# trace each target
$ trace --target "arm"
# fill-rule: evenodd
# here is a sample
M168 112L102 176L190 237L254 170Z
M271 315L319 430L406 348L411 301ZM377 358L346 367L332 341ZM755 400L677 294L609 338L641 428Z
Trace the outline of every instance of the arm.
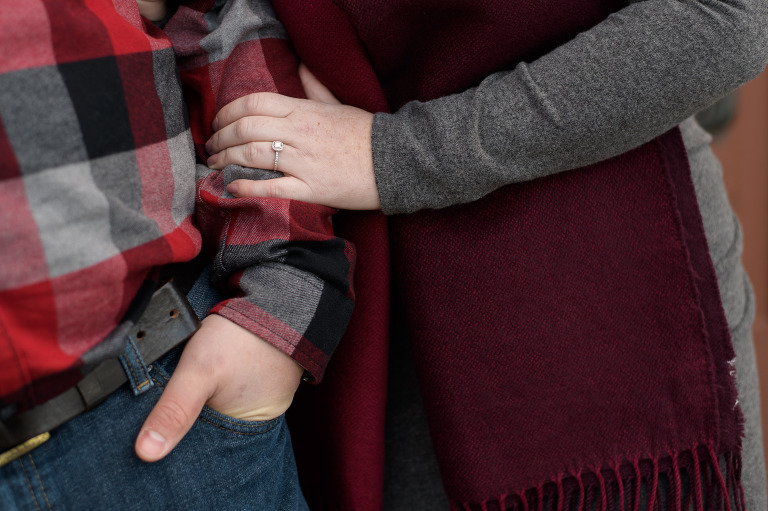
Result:
M444 98L429 105L411 103L397 116L378 115L374 124L374 160L381 199L387 212L401 212L471 201L505 184L525 181L595 163L623 153L660 135L702 108L756 76L764 68L768 54L768 34L763 27L768 20L768 4L760 0L649 0L632 4L561 47L531 63L520 63L514 70L490 76L479 87L457 97ZM410 162L416 161L417 172L407 171ZM401 147L405 150L396 154L391 147Z
M239 194L295 197L347 208L374 208L380 203L385 213L401 213L471 201L507 184L524 181L580 167L621 154L661 134L705 106L757 75L768 59L768 6L762 0L647 0L630 5L555 50L530 63L521 63L513 70L496 73L466 92L423 103L411 102L394 114L376 114L370 134L359 121L357 131L320 138L296 137L297 155L282 168L291 177L271 183L237 182ZM270 117L247 139L236 120L266 114L277 105L295 131L321 124L331 130L337 119L351 118L350 109L270 98L263 100L264 107L255 110L256 101L236 103L219 113L222 129L213 140L212 150L228 149L214 167L243 156L237 150L245 141L268 137L283 126ZM329 144L330 139L346 136L345 144ZM336 170L345 160L357 165ZM378 197L370 192L374 174ZM371 144L371 153L365 154L365 145Z
M154 461L166 455L186 433L204 404L235 417L258 421L281 415L289 405L304 369L318 382L351 314L353 300L350 284L355 252L348 243L333 236L330 208L279 199L235 199L224 190L227 183L235 177L257 175L266 180L280 175L273 172L231 167L217 173L199 165L196 201L196 218L205 249L213 262L213 279L225 286L231 298L219 304L186 346L178 366L160 401L147 419L136 443L137 454L146 461ZM298 64L268 3L257 0L224 2L211 0L202 7L181 6L164 28L173 42L190 116L190 126L199 157L204 157L204 146L215 110L226 102L255 90L272 90L294 95L303 95L296 71Z

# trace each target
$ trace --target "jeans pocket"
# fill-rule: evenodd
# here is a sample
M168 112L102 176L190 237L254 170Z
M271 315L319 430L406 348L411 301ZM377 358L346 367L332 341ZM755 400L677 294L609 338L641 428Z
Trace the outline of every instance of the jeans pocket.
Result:
M273 429L279 426L284 419L284 414L272 419L255 421L235 418L217 411L205 405L198 418L198 419L220 429L226 430L237 434L250 436L267 434Z

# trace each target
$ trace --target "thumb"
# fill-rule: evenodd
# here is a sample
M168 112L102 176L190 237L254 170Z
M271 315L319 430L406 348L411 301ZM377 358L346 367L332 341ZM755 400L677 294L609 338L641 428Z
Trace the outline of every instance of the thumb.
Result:
M165 17L167 11L166 0L137 0L139 10L142 16L143 16L151 21L158 21Z
M334 96L332 92L315 77L302 62L299 67L299 76L306 95L308 99L329 104L340 104L339 100Z
M138 457L144 461L151 462L158 461L167 455L179 442L193 425L204 405L212 393L205 386L206 378L200 378L198 372L191 369L182 356L179 363L160 398L144 423L136 441L135 448Z
M283 198L311 202L311 191L308 185L299 179L289 176L264 180L257 180L239 179L231 182L226 188L228 192L237 197L250 197Z

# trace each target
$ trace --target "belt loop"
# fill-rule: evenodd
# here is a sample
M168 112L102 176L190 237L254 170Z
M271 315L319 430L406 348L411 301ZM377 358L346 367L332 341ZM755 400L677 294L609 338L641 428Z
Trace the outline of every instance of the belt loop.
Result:
M129 336L124 352L119 358L135 396L137 396L145 392L154 386L154 382L149 375L149 371L132 337Z

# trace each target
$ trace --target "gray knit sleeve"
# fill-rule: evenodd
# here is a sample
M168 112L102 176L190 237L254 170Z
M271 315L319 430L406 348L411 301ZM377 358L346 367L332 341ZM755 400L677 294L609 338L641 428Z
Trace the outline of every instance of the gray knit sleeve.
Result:
M768 0L645 0L628 6L555 50L532 62L519 64L514 70L492 74L477 87L458 94L423 103L413 101L394 114L376 114L372 134L374 167L383 211L389 214L441 207L472 201L502 186L584 166L626 152L670 129L697 111L761 73L768 59Z

